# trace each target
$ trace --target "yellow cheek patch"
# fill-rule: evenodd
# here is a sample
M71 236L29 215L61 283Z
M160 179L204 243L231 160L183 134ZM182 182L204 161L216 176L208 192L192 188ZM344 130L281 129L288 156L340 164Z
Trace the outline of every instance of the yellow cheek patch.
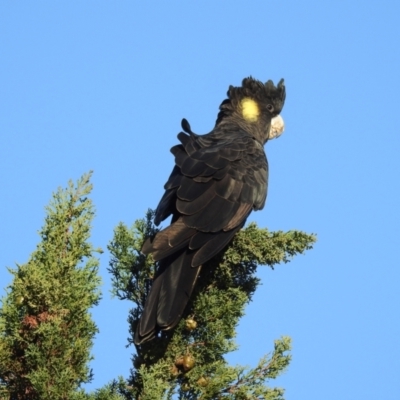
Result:
M258 120L259 114L260 114L259 107L256 101L250 98L244 98L241 102L242 112L243 118L248 121L250 122L254 122Z

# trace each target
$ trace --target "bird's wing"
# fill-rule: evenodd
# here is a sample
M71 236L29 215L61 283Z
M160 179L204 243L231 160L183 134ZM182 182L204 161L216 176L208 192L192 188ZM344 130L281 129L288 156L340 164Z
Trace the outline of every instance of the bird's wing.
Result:
M172 224L156 234L152 240L147 240L142 249L145 254L152 253L154 260L159 262L159 269L148 297L136 334L135 343L140 344L154 337L157 328L165 330L173 328L179 321L187 304L200 271L200 266L220 252L232 239L235 234L244 224L252 209L259 209L263 207L266 195L268 166L263 147L243 131L225 132L220 130L204 136L178 134L181 144L170 149L175 156L175 166L165 186L166 191L157 208L155 218L156 225L172 214Z
M166 191L156 211L155 223L159 223L169 215L173 214L173 222L169 227L158 233L153 242L144 246L144 253L152 252L155 259L160 260L188 245L190 249L196 251L191 266L198 266L210 259L226 246L235 234L244 224L252 209L259 209L263 207L266 195L268 167L263 147L245 132L239 130L235 132L217 131L205 136L187 135L182 132L178 136L182 144L173 147L171 151L175 156L176 165L165 187Z

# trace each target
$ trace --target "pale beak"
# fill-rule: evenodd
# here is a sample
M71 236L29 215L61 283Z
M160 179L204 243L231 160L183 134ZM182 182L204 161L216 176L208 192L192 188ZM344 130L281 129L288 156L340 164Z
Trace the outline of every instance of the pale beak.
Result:
M275 116L277 117L272 118L269 132L268 137L269 140L276 138L278 138L283 132L285 127L283 118L279 115Z

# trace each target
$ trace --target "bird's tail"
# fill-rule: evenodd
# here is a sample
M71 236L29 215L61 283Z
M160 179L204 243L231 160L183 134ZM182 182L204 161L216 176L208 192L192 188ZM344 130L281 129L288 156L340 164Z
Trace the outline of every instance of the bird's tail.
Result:
M135 344L138 345L154 338L159 330L168 330L174 328L180 320L191 295L194 286L202 266L194 267L190 266L195 252L186 247L173 255L165 258L160 261L160 266L157 276L154 281L145 304L144 310L138 325L135 336Z

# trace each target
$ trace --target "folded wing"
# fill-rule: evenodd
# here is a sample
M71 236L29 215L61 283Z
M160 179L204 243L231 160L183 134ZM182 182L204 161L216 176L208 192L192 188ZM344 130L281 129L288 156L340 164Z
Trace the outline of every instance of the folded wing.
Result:
M171 151L175 157L175 166L165 186L166 191L157 208L155 218L156 225L172 214L171 225L158 233L153 239L146 242L142 250L145 254L152 253L155 260L160 262L159 271L145 305L144 311L136 334L135 343L139 344L152 338L158 329L171 329L179 322L191 294L202 265L220 252L232 239L235 234L244 224L252 209L261 209L264 205L266 197L268 166L263 147L243 130L224 132L223 128L217 129L210 134L198 136L189 131L189 135L182 132L178 135L181 144L173 147Z

